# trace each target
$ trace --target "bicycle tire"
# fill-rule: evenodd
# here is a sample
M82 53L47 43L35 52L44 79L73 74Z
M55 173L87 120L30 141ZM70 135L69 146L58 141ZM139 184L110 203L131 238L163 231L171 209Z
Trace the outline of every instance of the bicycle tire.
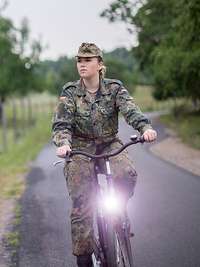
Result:
M118 265L121 267L134 267L133 256L131 247L130 236L130 230L127 228L124 229L120 224L117 228L117 236L119 244L119 245L121 252L121 256L123 260L123 264L125 265Z
M99 233L100 241L103 251L105 258L105 262L102 262L101 266L110 267L134 267L133 260L133 255L132 255L130 239L129 229L123 229L121 224L116 227L113 223L113 221L109 219L105 220L106 219L102 218L100 220L99 218L98 229Z
M133 265L131 264L128 250L125 238L126 237L122 236L119 235L118 237L120 249L121 251L121 255L123 264L119 265L121 267L133 267Z
M134 267L133 255L131 247L130 237L130 233L126 233L125 235L125 239L127 251L128 256L129 260L130 267Z
M128 252L125 240L125 235L124 237L123 233L119 235L119 234L116 227L113 226L112 222L108 222L107 229L107 242L106 257L107 267L132 267L129 262L129 259Z
M106 255L106 262L108 267L118 267L117 258L117 251L116 247L117 243L117 237L114 225L112 220L108 219L109 220L106 220Z
M100 252L102 256L100 257L101 263L101 267L107 267L106 264L107 266L105 259L106 252L105 254L106 248L106 227L104 217L102 217L98 215L97 218L97 223L98 235L98 239L100 244L100 248L101 252Z

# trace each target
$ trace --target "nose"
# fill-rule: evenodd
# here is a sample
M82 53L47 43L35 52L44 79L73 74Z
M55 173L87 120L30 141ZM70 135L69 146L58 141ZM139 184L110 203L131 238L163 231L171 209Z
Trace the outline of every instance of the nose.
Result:
M84 61L80 61L79 67L80 65L81 69L83 67L85 67L85 62Z

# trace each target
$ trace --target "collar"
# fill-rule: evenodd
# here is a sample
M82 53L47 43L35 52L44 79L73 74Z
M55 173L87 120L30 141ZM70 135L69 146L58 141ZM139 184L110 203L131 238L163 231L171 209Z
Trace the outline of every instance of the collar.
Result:
M75 84L78 90L77 93L78 96L85 96L86 94L85 86L82 79L79 79ZM101 78L100 81L99 85L99 89L102 95L106 95L110 93L108 89L107 89L105 84L105 80Z

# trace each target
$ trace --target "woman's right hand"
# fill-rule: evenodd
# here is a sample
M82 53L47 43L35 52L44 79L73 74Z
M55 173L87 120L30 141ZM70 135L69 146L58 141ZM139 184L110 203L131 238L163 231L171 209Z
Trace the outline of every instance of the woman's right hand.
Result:
M65 146L58 147L56 153L57 156L63 158L65 158L66 154L69 154L71 151L71 149L69 145L63 145Z

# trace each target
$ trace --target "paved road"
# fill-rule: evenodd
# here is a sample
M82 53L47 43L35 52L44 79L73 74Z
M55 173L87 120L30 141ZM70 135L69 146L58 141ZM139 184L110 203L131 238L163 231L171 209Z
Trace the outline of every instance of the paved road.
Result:
M129 203L129 213L134 229L135 235L133 243L135 254L136 267L200 267L200 178L159 159L151 154L148 150L149 144L135 146L129 149L130 155L134 160L139 176L134 198ZM54 153L56 148L49 144L41 151L32 169L27 178L27 189L22 199L23 215L21 230L22 241L19 253L19 259L18 266L23 267L74 267L75 263L74 258L71 254L71 246L69 217L71 204L66 189L65 180L62 173L62 167L53 167L52 163L56 158ZM122 120L120 123L120 135L125 142L132 133L132 129L127 127ZM161 138L165 137L162 127L157 127Z

